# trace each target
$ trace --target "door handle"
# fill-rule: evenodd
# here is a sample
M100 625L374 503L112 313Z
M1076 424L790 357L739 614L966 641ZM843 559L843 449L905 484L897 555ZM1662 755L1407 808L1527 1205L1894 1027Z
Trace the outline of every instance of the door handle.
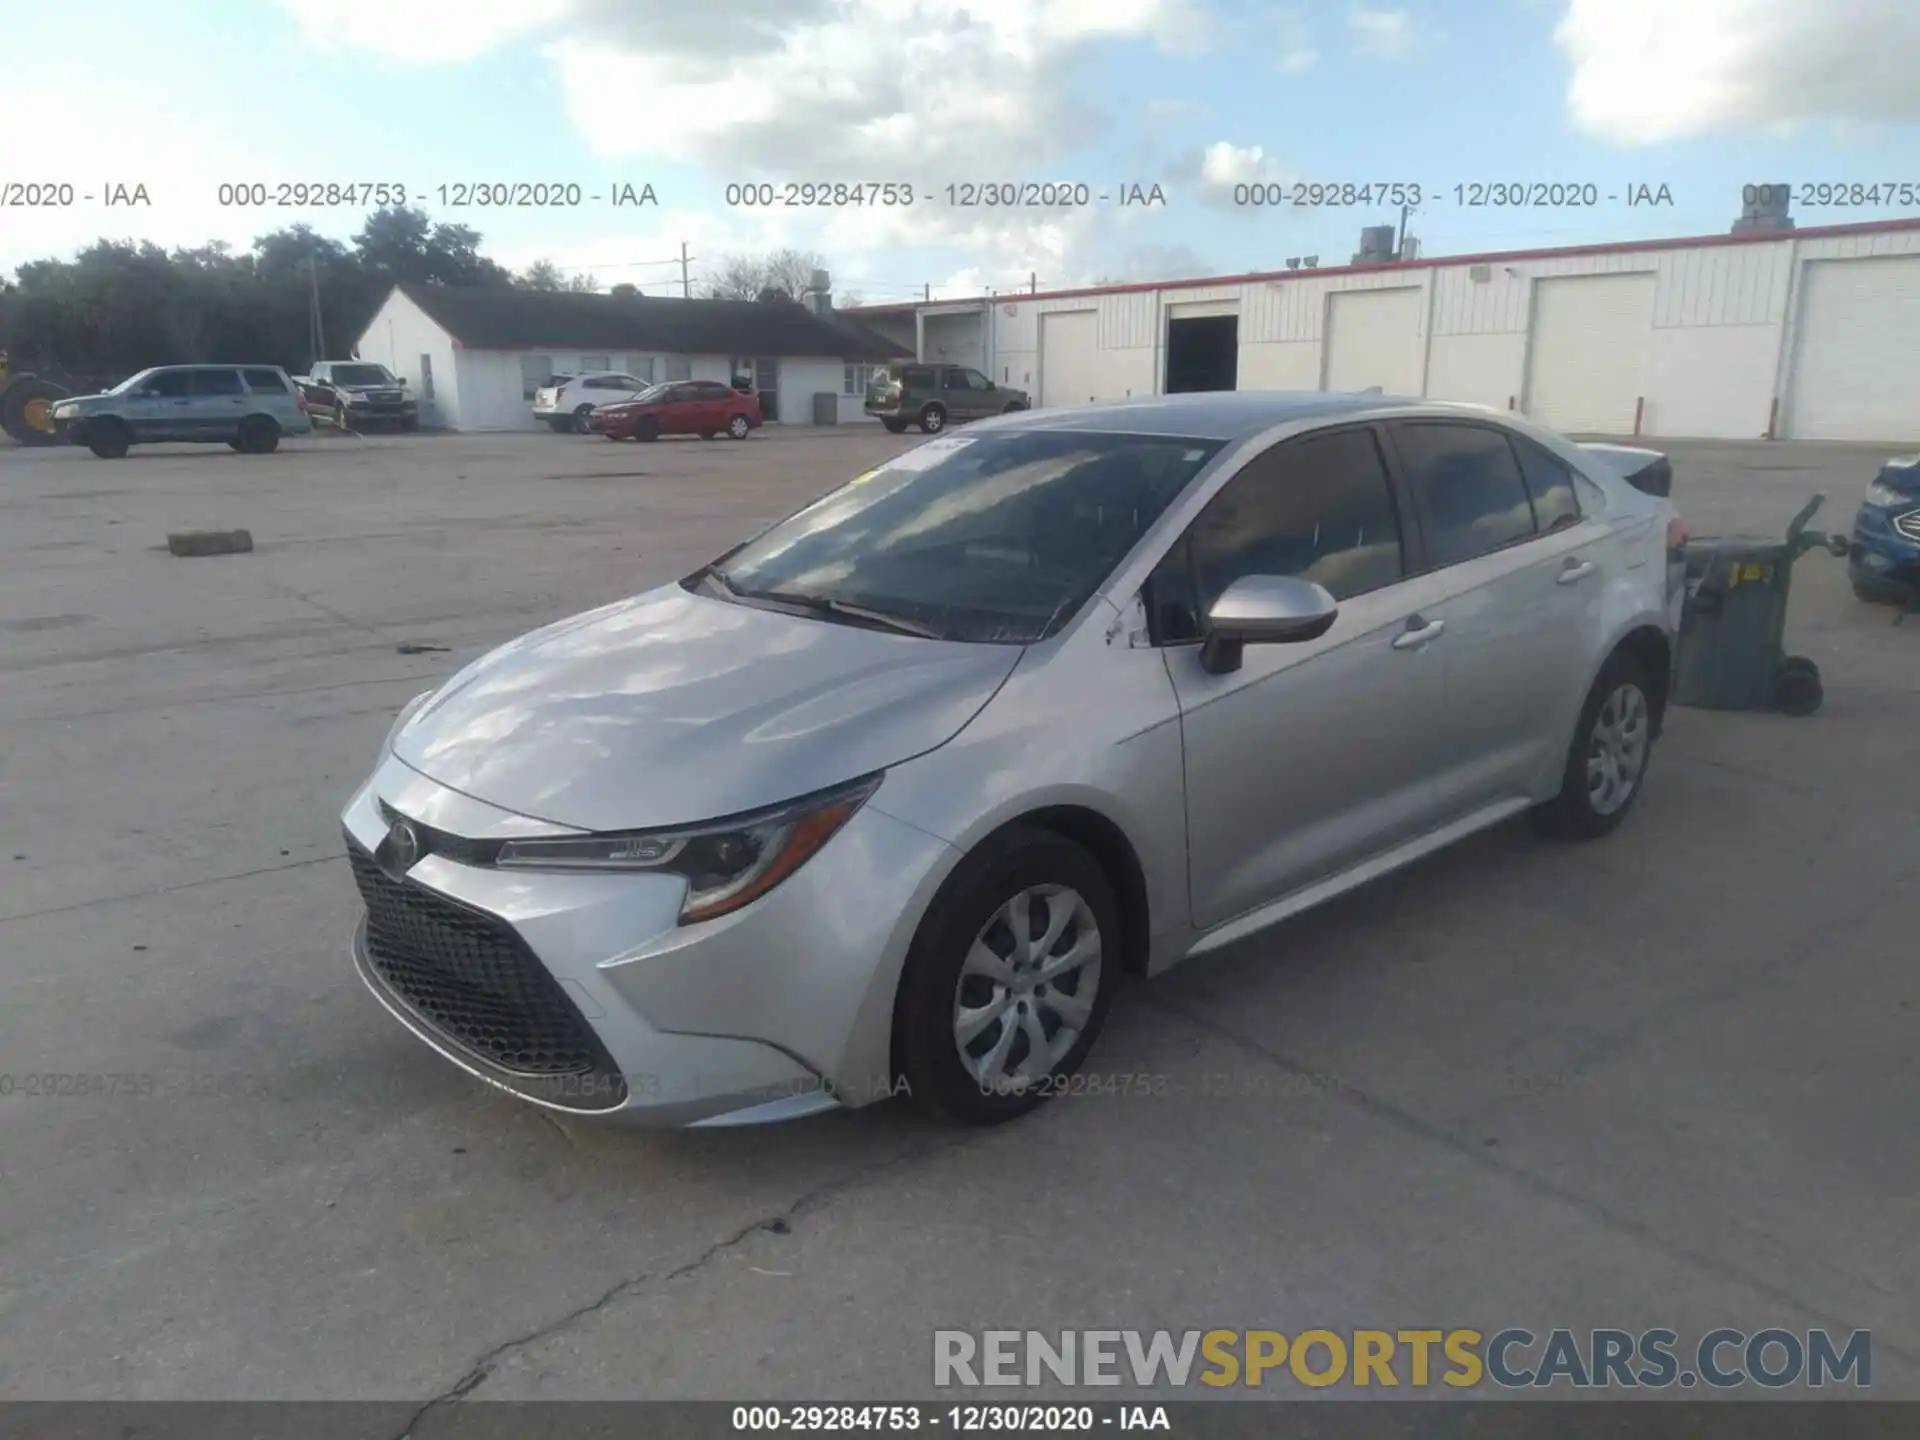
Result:
M1557 577L1557 584L1568 585L1576 583L1593 573L1596 567L1591 560L1569 560Z
M1407 628L1390 643L1396 650L1419 650L1436 639L1444 632L1444 621L1428 620L1416 616L1411 618ZM1414 619L1421 622L1417 625L1413 624Z

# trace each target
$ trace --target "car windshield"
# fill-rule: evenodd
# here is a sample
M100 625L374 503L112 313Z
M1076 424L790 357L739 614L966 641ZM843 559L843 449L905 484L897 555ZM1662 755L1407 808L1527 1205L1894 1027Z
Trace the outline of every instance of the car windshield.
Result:
M394 379L384 366L369 364L341 365L332 368L331 376L335 384L355 386L394 384Z
M649 385L635 396L632 403L650 403L664 399L666 393L675 382L666 382Z
M156 367L150 367L134 374L121 382L105 393L117 395L129 392L137 388L156 372Z
M1175 437L1051 430L1019 430L930 441L857 478L726 555L706 573L739 598L794 602L832 613L832 606L850 607L942 639L989 643L1033 643L1052 634L1087 602L1126 554L1224 443Z

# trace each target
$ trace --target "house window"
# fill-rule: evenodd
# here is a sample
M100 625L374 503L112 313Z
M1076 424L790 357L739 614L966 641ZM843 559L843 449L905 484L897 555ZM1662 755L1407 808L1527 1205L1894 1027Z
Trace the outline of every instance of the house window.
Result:
M666 360L664 381L671 382L691 379L691 362L689 357L681 356L668 356Z
M864 396L874 377L884 367L870 364L848 364L843 367L843 394L849 396Z
M628 359L627 372L638 379L650 383L655 379L654 357L650 356L629 355Z
M419 356L420 398L430 401L435 398L430 354L423 353Z
M586 373L603 372L611 369L610 355L582 355L581 360L581 370Z
M536 398L536 391L552 382L554 372L551 357L534 355L522 355L520 359L523 399L530 401Z

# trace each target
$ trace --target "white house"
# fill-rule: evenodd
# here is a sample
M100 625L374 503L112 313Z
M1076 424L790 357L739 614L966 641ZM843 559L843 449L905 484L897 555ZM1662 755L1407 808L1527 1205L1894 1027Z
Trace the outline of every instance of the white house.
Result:
M356 357L384 364L411 383L422 401L422 424L456 430L540 429L530 413L535 390L557 375L611 369L654 380L751 378L768 422L790 425L816 424L816 395L832 396L830 423L867 422L862 407L871 367L912 353L854 320L792 302L737 301L533 291L509 286L462 287L403 283L390 293L358 340Z
M1403 261L846 310L925 360L970 364L1052 406L1188 390L1235 389L1382 390L1516 408L1569 433L1717 438L1768 437L1906 442L1920 439L1920 219Z

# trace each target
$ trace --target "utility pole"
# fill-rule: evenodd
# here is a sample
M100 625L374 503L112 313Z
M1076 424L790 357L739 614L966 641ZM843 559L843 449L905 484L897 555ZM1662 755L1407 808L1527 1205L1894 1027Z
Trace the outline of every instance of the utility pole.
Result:
M930 282L926 282L923 286L923 303L930 303L931 295L931 287Z
M310 285L310 346L313 351L309 365L326 359L322 311L317 282L317 256L310 252L309 259Z
M1409 204L1402 203L1395 249L1395 260L1404 259L1404 246L1406 235L1406 226L1408 217L1413 207Z
M1029 293L1033 294L1037 293L1037 272L1030 272L1030 278Z
M683 298L691 298L689 268L689 259L687 242L683 241L680 247L680 253L679 264L681 269Z

